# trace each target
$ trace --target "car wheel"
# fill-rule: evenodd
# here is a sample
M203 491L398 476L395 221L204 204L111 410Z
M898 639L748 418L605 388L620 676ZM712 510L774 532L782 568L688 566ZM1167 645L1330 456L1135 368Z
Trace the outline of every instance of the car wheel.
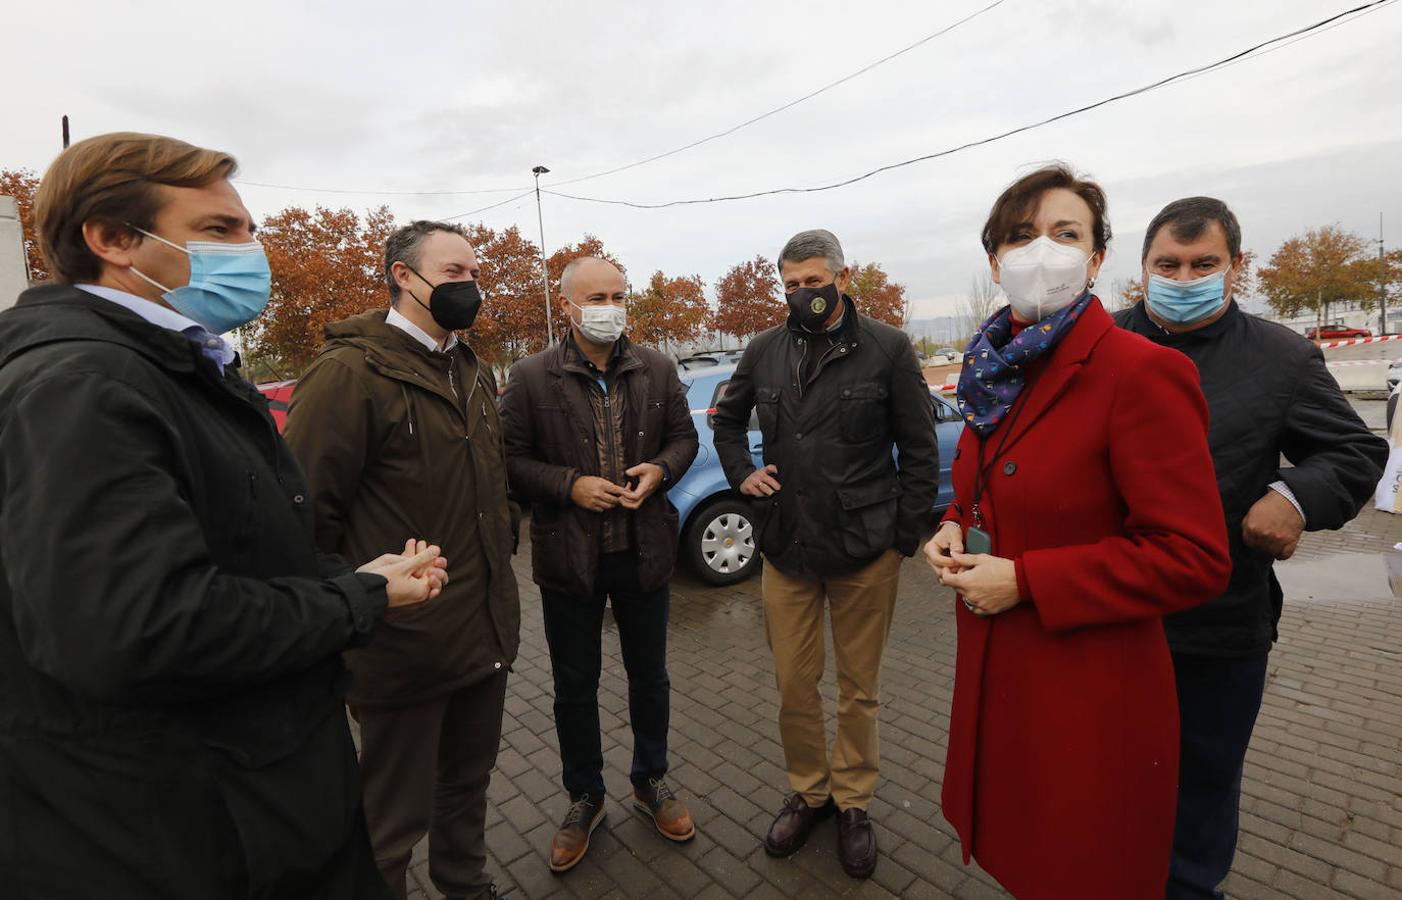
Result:
M723 497L705 506L693 515L683 535L683 552L695 574L705 583L716 586L735 584L747 578L759 568L760 561L754 538L753 515L749 502L731 497Z

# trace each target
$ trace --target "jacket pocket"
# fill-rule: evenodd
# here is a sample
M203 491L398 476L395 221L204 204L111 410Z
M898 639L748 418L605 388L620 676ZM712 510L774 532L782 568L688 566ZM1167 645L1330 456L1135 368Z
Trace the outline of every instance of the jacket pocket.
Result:
M894 545L900 492L899 483L893 479L883 479L876 482L839 489L837 493L842 512L839 527L845 552L854 559L866 559L881 554Z
M847 385L841 389L839 411L842 439L848 443L860 444L885 439L890 435L887 421L888 391L886 386L878 383L868 382Z
M766 388L757 388L755 395L756 415L758 420L763 441L767 444L771 444L777 441L780 409L780 401L781 393L778 389Z

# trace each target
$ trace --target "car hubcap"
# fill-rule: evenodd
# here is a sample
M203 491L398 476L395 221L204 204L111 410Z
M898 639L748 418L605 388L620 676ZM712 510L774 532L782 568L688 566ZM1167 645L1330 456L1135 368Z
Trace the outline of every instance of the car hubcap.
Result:
M702 556L709 569L722 574L732 574L741 570L749 563L755 552L752 525L746 517L735 513L724 513L710 520L702 534L701 543Z

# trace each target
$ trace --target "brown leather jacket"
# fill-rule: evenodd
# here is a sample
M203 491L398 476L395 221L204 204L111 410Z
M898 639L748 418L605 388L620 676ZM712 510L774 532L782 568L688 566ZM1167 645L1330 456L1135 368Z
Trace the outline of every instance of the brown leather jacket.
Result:
M294 390L284 436L306 471L315 505L318 546L360 565L416 536L440 544L448 561L449 584L436 600L387 615L368 646L345 654L354 678L349 695L351 705L396 705L417 702L491 676L511 666L518 650L520 618L516 579L510 563L514 541L494 377L463 342L447 353L430 352L412 337L385 322L386 309L365 313L327 327L328 341Z
M601 536L606 515L579 508L570 498L574 482L583 475L609 477L602 464L609 456L599 452L599 442L609 440L609 428L596 414L602 406L591 401L593 375L575 356L570 340L517 363L511 371L501 409L512 493L533 505L531 532L534 581L543 589L580 594L592 593L604 541ZM671 478L635 512L625 513L630 547L638 555L642 590L654 590L670 579L675 563L679 518L664 491L683 477L698 453L698 438L674 363L656 351L634 345L624 336L616 347L616 359L611 365L611 392L622 397L622 470L646 461L662 465Z

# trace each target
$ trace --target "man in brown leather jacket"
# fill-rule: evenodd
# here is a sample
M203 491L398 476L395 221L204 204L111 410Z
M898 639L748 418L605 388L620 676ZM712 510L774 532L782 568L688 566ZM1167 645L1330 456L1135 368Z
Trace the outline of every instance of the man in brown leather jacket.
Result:
M449 898L491 896L485 865L486 792L498 749L508 671L517 653L519 625L517 586L510 563L514 542L494 377L454 332L471 327L481 301L475 252L457 225L419 220L396 231L387 241L385 265L392 306L353 317L328 327L326 345L294 391L285 436L307 473L316 512L317 541L322 549L362 562L402 533L421 534L442 545L451 578L437 602L385 620L368 646L345 655L354 679L347 700L360 726L365 807L377 863L398 898L407 895L406 874L413 846L428 832L430 877Z
M631 774L634 806L651 817L663 838L688 841L696 833L690 814L665 783L670 689L665 660L670 581L676 554L678 519L664 492L685 474L698 452L698 438L674 363L658 352L632 344L626 337L625 283L621 272L605 259L580 258L567 265L560 284L569 306L571 329L564 342L521 361L513 368L501 406L512 491L533 504L532 555L535 580L540 587L555 684L555 714L565 785L572 803L552 843L550 865L557 873L574 868L587 852L590 836L605 815L597 689L601 668L601 632L605 605L611 602L629 682L629 710L635 744Z

